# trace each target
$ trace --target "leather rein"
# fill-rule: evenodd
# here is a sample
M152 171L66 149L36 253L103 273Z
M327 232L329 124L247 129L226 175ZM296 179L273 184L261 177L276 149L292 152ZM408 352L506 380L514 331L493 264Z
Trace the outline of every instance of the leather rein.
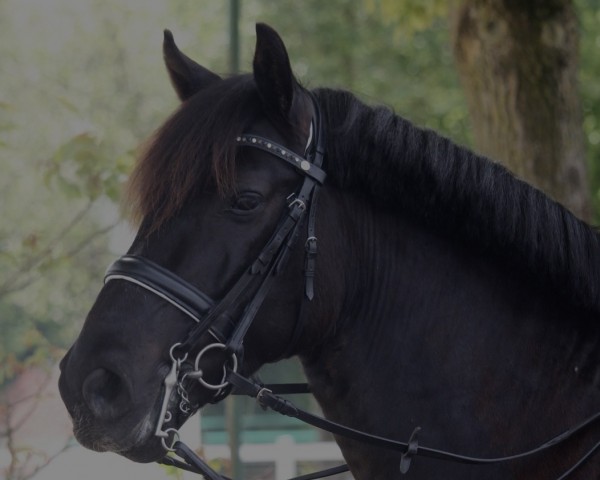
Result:
M262 385L237 373L243 361L243 342L246 334L278 274L285 267L290 251L297 242L305 219L307 234L305 242L305 289L299 317L287 351L291 350L301 334L308 303L314 297L314 279L317 244L315 229L318 192L327 175L322 168L325 145L319 106L315 98L311 96L315 111L311 127L311 134L304 155L300 156L283 146L257 135L241 134L236 140L241 147L257 148L269 153L292 166L303 176L303 182L297 192L288 198L289 203L274 233L255 260L220 301L216 301L172 272L141 256L131 255L122 256L108 268L104 281L121 280L133 283L151 292L171 304L197 323L191 328L183 342L174 344L170 350L171 370L164 380L163 401L155 431L166 451L178 456L168 455L158 462L202 475L208 480L231 480L215 471L189 447L180 441L177 429L168 426L174 416L173 409L178 408L178 414L189 418L199 407L190 402L187 393L189 382L198 382L205 388L214 391L212 402L218 402L229 394L246 395L255 398L262 407L299 420L334 434L377 446L401 452L400 474L407 473L414 457L419 456L472 465L486 465L504 463L533 456L560 445L593 424L600 423L600 412L532 450L499 458L476 458L421 446L418 439L420 428L415 429L407 442L381 437L351 428L312 414L299 408L279 394L310 393L306 384L280 385ZM224 351L228 359L224 365L221 381L215 384L207 381L199 367L202 357L212 349ZM310 480L330 476L350 470L346 464L333 468L297 477L289 480ZM599 441L580 460L555 480L565 480L600 450ZM201 349L193 362L187 359L199 339L208 333L215 341ZM239 320L233 321L233 312L239 310L240 300L251 296Z

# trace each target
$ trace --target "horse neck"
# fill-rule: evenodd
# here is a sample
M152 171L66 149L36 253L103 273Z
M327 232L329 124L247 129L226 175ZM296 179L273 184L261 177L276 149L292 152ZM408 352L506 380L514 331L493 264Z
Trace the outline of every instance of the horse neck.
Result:
M363 200L354 199L342 207L353 212L336 230L341 237L333 239L338 265L345 265L343 277L338 279L344 292L334 336L317 353L303 359L315 395L327 416L376 434L407 439L414 427L423 426L432 446L451 448L457 451L488 455L509 454L543 441L584 419L600 407L600 335L595 316L571 308L513 265L507 265L475 251L469 250L394 214L374 213ZM394 423L385 415L372 412L391 412ZM402 419L395 418L400 407Z

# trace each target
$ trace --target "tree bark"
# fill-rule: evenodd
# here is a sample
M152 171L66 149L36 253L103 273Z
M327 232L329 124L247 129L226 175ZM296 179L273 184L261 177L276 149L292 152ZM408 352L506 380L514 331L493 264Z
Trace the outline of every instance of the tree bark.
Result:
M503 163L520 177L544 191L565 205L581 218L589 220L591 215L581 111L577 81L579 36L578 21L572 0L461 0L452 15L454 56L466 95L473 124L476 147L481 153Z

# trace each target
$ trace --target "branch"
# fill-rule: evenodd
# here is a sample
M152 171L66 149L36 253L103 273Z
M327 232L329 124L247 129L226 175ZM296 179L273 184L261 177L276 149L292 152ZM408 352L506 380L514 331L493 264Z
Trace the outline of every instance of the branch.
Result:
M67 440L63 446L56 452L52 455L48 455L44 452L25 446L18 446L15 441L15 435L29 418L38 406L42 398L42 392L52 379L51 375L47 375L46 377L37 388L35 392L24 396L12 402L6 402L5 406L4 425L5 429L0 435L6 438L6 447L10 457L10 463L3 473L6 480L28 480L32 478L40 471L47 466L55 459L71 447L71 443ZM14 413L14 409L18 404L34 399L33 404L19 421L12 423ZM36 458L41 459L39 464L31 466L30 464Z
M12 402L7 401L6 408L10 430L17 431L23 426L38 406L42 398L42 393L51 381L51 374L48 374L35 391L20 398ZM18 405L29 401L33 401L32 405L28 409L28 410L17 423L10 425L10 419L12 410Z
M5 281L0 286L0 297L1 297L28 287L40 279L40 277L34 275L31 271L34 267L38 267L47 257L49 257L54 249L66 236L69 231L76 226L76 224L82 220L91 207L91 202L80 212L76 216L62 232L53 240L48 245L40 254L26 262L18 269ZM116 221L106 226L92 232L63 255L64 258L75 256L89 244L94 239L110 232L120 221ZM29 276L25 278L18 278L25 275Z
M29 259L24 261L21 266L14 271L4 282L0 284L0 297L18 290L15 286L16 283L22 288L22 282L19 282L19 277L29 272L43 262L64 239L67 235L86 215L90 210L94 203L91 199L82 210L78 212L64 228L57 234L55 238L50 240L45 248L40 251L37 255L33 255Z
M20 477L18 480L28 480L32 478L40 471L47 466L59 456L65 452L73 446L68 440L62 447L59 451L52 455L48 456L45 453L39 452L36 453L45 457L45 461L42 463L34 467L34 468L31 472ZM30 457L37 452L33 451L29 451L32 455Z
M118 225L120 221L118 220L110 224L91 233L85 238L68 251L65 255L65 257L72 257L76 255L87 246L88 246L90 242L96 238L108 233Z

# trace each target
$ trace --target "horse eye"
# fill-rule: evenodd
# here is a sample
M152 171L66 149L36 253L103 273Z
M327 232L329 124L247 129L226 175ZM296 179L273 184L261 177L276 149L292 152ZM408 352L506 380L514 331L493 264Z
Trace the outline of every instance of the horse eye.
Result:
M257 193L253 192L243 192L232 199L231 206L231 210L234 212L249 212L259 207L262 203L263 199L261 195Z

